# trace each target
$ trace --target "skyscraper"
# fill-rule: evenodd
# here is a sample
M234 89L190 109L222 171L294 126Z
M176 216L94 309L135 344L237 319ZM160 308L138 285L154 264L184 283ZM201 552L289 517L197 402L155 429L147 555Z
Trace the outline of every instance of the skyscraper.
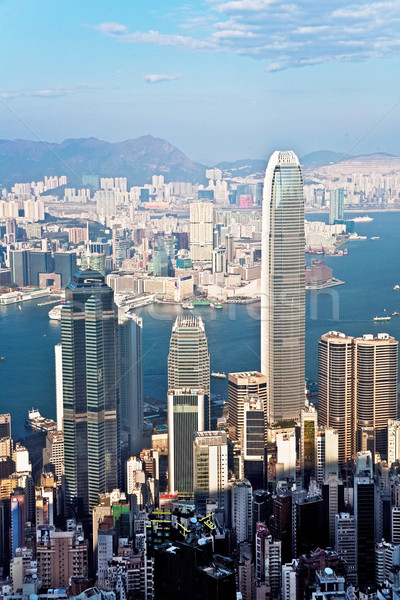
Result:
M205 428L210 429L210 410L209 405L210 383L210 360L206 335L203 320L199 317L190 316L186 317L178 317L175 322L172 329L168 359L168 388L173 389L186 388L203 390L204 397L205 421Z
M211 262L212 258L213 242L213 204L209 202L194 202L190 204L190 254L193 263L207 262Z
M98 495L119 487L120 474L119 449L117 370L118 355L117 340L117 319L114 306L112 289L105 284L104 276L93 270L84 271L80 270L74 275L73 280L66 288L66 303L63 308L61 321L63 386L65 457L65 496L66 506L72 506L77 516L88 517L92 508L98 503Z
M354 339L354 385L357 438L357 448L361 450L362 431L369 428L373 431L374 443L373 451L379 453L383 458L387 459L387 451L388 437L387 432L389 419L397 419L398 409L398 341L387 334L383 333L374 338L373 334Z
M169 389L168 394L167 406L168 412L168 488L171 493L178 492L181 498L193 498L193 443L195 432L200 432L204 430L204 391L200 389L181 389Z
M343 220L344 216L344 188L338 188L330 191L329 219L329 224L333 224L337 220Z
M242 434L244 423L244 401L250 397L259 398L262 402L266 411L267 401L267 377L256 371L248 371L246 372L229 373L228 378L228 398L229 420L229 439L234 442L240 442L242 438ZM265 412L265 421L267 421L267 415Z
M206 503L208 498L215 498L218 502L218 507L224 509L227 501L228 467L228 460L227 437L225 432L221 431L200 431L195 433L194 442L194 498L197 510L202 514L206 514Z
M268 378L268 419L270 424L285 419L297 419L304 404L305 356L305 324L304 213L303 183L299 160L293 151L284 152L276 151L271 157L266 170L264 186L262 228L261 312L261 372Z
M318 410L319 426L324 427L330 427L338 431L339 451L339 463L343 465L352 458L354 449L353 422L353 338L339 332L331 331L322 336L318 344Z
M143 372L142 349L142 331L143 325L142 318L132 313L125 313L123 309L119 309L118 314L119 329L120 373L120 409L121 439L127 442L130 455L138 455L143 447L142 441L143 437Z

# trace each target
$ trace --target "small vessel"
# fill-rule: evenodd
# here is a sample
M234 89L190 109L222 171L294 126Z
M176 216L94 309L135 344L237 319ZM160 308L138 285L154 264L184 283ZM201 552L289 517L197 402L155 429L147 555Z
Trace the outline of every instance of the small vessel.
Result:
M393 316L398 316L399 314L399 312L395 311L391 313L391 316L395 317Z
M210 307L216 309L222 309L223 307L223 305L218 303L210 303Z
M226 379L226 377L227 377L225 372L219 373L221 372L216 372L212 371L211 373L211 377L217 378L220 379Z
M20 310L22 310L22 307L19 303L18 308Z
M387 315L388 316L376 316L372 319L376 322L388 321L391 320L391 316Z
M28 417L25 421L25 427L34 431L39 432L46 432L50 431L57 430L57 424L54 420L46 418L41 416L39 410L32 408L28 413Z
M361 216L360 215L351 220L354 220L352 221L360 223L365 222L373 222L371 221L375 220L367 215Z
M396 284L393 288L393 290L397 290L396 291L400 289L400 285L398 284Z
M63 306L62 304L54 307L49 311L48 315L51 320L55 320L60 321L61 319L61 310Z
M5 357L3 356L0 357L0 362L5 362Z
M194 305L191 303L182 303L182 308L188 310L192 310L194 309Z
M377 240L381 238L378 236L371 236L372 237L369 239L373 240Z

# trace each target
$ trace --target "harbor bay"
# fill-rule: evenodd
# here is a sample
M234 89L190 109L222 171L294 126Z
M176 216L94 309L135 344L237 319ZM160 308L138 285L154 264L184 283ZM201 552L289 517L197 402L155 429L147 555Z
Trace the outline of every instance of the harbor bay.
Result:
M374 213L372 222L356 223L356 232L368 239L351 241L346 244L348 255L322 257L333 270L334 277L344 281L344 285L307 292L306 349L306 376L313 381L317 378L317 343L320 336L330 330L338 330L350 335L387 332L400 340L400 316L394 316L387 322L374 322L374 317L400 312L400 291L392 290L400 281L400 212ZM29 409L38 408L43 416L55 418L54 345L60 342L60 323L47 318L51 306L38 306L40 300L26 301L20 308L17 304L0 307L0 353L5 359L0 365L0 412L11 412L14 439L26 436L24 424ZM195 307L192 313L202 316L206 327L212 370L219 373L258 369L260 361L260 305L225 304L222 310L213 310L208 307ZM167 357L172 325L177 315L185 313L179 305L152 305L136 310L143 318L143 344L144 394L161 400L166 399L167 385ZM223 379L211 378L211 393L226 398L227 381ZM327 215L306 215L309 220L326 220Z

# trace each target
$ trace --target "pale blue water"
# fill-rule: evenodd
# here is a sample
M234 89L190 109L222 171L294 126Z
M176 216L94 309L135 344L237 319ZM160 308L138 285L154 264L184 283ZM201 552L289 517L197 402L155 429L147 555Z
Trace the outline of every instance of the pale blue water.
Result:
M335 276L345 281L345 285L323 291L318 297L316 314L311 315L310 294L307 294L306 350L306 375L311 379L317 378L317 341L322 334L334 328L352 336L367 333L387 332L400 339L400 316L386 323L377 324L372 321L373 316L400 310L400 292L393 291L393 286L400 281L400 213L370 213L375 218L372 223L355 224L359 235L380 236L380 240L370 240L348 243L349 255L345 257L326 257L327 264L333 268ZM48 319L49 306L39 307L35 301L22 304L22 311L15 305L0 308L0 356L6 356L6 361L0 364L0 412L11 412L14 439L25 435L24 422L30 407L38 408L46 416L55 418L54 345L60 341L60 325ZM243 306L226 304L222 310L200 308L192 311L204 317L213 371L255 370L259 368L259 304ZM172 324L177 315L187 312L178 307L150 307L142 308L140 312L144 319L144 390L146 395L162 399L166 397L167 385L167 355ZM211 393L226 395L227 381L211 379ZM321 220L327 218L320 215L308 215L308 219Z

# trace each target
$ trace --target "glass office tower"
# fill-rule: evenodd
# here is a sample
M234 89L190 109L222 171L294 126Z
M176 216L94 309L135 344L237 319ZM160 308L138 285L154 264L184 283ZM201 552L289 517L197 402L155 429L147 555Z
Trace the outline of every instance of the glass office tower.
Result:
M98 503L98 495L119 487L120 476L118 410L118 380L116 376L118 363L117 328L117 319L114 307L113 292L105 283L103 275L93 270L79 271L74 275L73 280L66 288L66 303L62 309L61 327L62 341L62 364L65 454L65 497L66 507L71 507L77 516L84 518L89 516L92 508Z
M271 156L265 175L263 205L262 244L261 303L261 371L268 379L268 419L270 424L287 419L298 419L304 403L305 359L305 273L304 252L305 248L303 183L299 160L293 151L276 152Z

